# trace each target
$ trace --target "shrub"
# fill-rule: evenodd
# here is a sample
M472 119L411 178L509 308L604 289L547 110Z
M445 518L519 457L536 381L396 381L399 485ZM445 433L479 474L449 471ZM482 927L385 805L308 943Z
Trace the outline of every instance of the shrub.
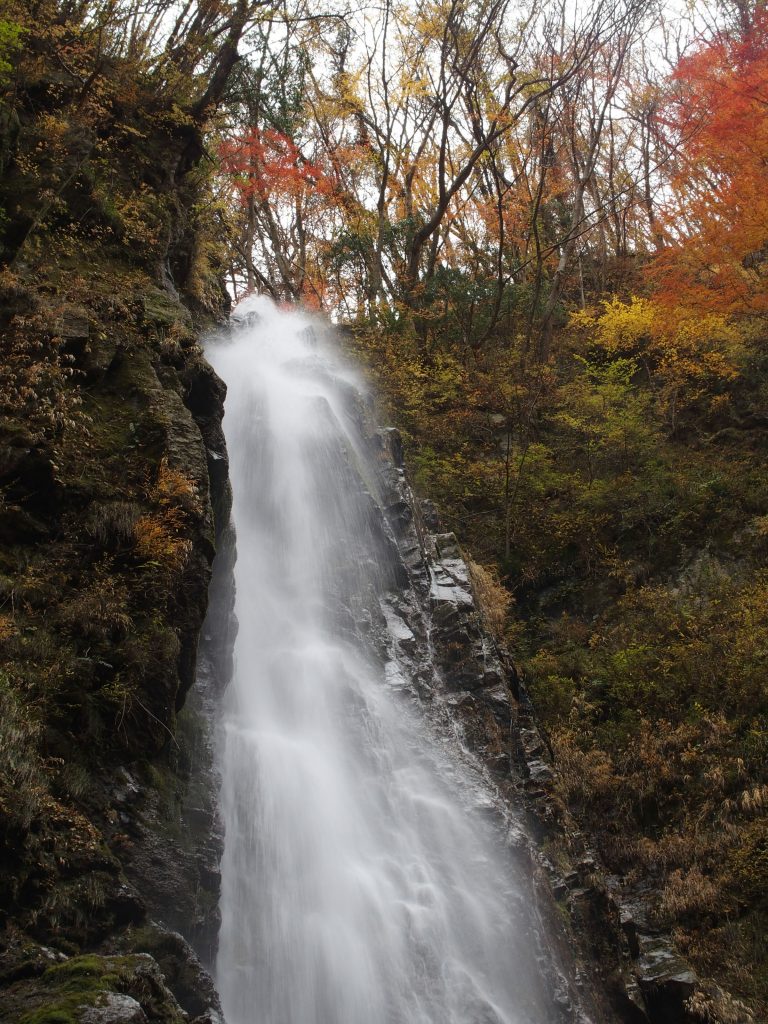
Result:
M59 622L73 633L94 640L113 640L128 632L133 624L129 611L129 593L116 573L110 559L100 563L94 569L92 578L71 598L62 605L59 612Z
M503 640L510 610L513 603L512 595L501 583L497 570L481 565L467 555L466 560L482 620L489 632L499 641Z

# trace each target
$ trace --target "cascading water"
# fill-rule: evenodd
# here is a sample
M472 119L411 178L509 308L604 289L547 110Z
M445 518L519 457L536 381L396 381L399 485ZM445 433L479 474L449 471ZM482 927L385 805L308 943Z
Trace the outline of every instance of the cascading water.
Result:
M381 511L376 504L377 470L358 425L362 404L353 379L299 313L281 313L261 298L227 340L212 346L211 361L228 386L225 429L230 456L237 538L235 672L227 695L222 727L222 806L226 835L223 861L218 981L227 1024L542 1024L560 1019L542 978L541 956L525 889L481 774L465 762L457 743L422 711L410 663L399 660L400 640L410 629L390 611L389 594L403 583L381 537Z

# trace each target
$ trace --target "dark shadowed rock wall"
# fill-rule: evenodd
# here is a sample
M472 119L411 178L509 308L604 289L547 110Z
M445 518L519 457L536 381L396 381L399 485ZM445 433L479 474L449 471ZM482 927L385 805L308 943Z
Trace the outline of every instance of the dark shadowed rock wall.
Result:
M226 453L221 427L225 389L203 358L192 318L181 301L144 274L118 264L81 266L76 274L58 266L16 274L4 293L2 341L6 368L16 366L17 395L7 395L0 431L0 588L2 612L0 761L0 1021L85 1021L126 1020L174 1021L219 1012L213 986L183 934L209 963L216 943L220 840L208 710L228 678L231 600L226 597L233 549ZM219 550L216 615L201 643L214 555ZM110 991L109 1014L96 1009Z

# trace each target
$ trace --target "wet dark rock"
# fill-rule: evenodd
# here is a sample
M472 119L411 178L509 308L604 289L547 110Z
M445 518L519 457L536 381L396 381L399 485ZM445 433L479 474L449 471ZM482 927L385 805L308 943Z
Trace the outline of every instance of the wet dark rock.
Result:
M622 931L626 939L629 950L633 958L638 958L640 955L640 948L637 924L629 911L623 906L620 912L620 922Z
M404 469L404 452L402 440L400 433L396 428L387 428L381 431L381 436L385 439L386 443L392 463L397 469Z
M114 893L107 899L107 907L117 927L133 924L143 921L146 915L147 909L145 901L142 896L128 885L120 885Z
M130 806L136 803L141 797L142 792L140 783L127 767L122 766L115 771L115 782L110 794L112 802L118 806Z
M409 504L403 501L399 501L388 506L384 510L385 514L393 529L396 536L402 535L410 525L413 520L413 513Z
M653 1024L675 1024L686 1019L686 1004L698 987L698 978L685 961L673 952L666 938L642 939L640 943L640 956L635 965L635 975L650 1018Z
M440 524L439 511L434 503L428 500L422 500L420 503L420 509L422 520L427 531L434 534L439 532L440 528Z
M221 1006L212 978L191 946L179 933L167 930L153 923L129 933L123 943L133 952L149 954L159 966L165 983L183 1010L193 1018L203 1018L207 1016L214 1020L221 1017Z

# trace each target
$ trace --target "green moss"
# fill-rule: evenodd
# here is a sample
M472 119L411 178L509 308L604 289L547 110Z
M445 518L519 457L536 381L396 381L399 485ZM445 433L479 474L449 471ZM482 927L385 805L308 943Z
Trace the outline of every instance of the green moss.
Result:
M168 328L180 321L189 322L189 313L181 306L179 302L174 300L166 293L159 290L149 288L145 293L143 298L144 314L147 321L163 328Z
M21 1017L19 1024L75 1024L79 1019L79 1010L84 1007L97 1005L99 998L107 992L124 989L135 962L132 957L102 957L95 955L82 955L51 967L43 974L36 987L36 996L42 988L50 990L50 997L43 996L45 1002Z
M88 954L76 956L65 962L48 968L41 978L28 980L15 988L0 1012L0 1019L20 1024L78 1024L85 1008L104 1005L110 993L121 993L130 996L140 1004L148 1017L159 1024L181 1024L185 1019L170 991L165 985L157 963L140 954L105 956Z
M80 990L93 984L107 982L112 983L119 980L121 967L130 966L129 958L106 958L96 955L82 955L50 968L43 974L42 983L57 986L68 991L74 984Z
M27 1014L22 1020L22 1024L76 1024L77 1019L71 1010L59 1007L55 1008L45 1007L40 1010Z

